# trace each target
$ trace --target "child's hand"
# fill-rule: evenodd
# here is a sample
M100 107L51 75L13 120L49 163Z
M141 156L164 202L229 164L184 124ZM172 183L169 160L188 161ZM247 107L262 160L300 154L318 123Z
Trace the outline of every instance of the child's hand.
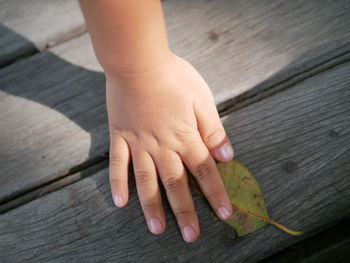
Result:
M171 54L166 64L154 70L137 73L120 73L106 74L107 84L107 103L110 132L110 180L112 195L116 205L120 207L126 205L128 198L128 164L132 156L138 194L149 229L153 234L160 234L165 230L166 222L157 177L157 173L164 186L169 202L176 217L184 239L188 242L193 242L198 238L200 231L194 205L187 181L185 165L198 181L202 191L217 214L222 219L228 219L232 213L232 209L214 160L211 156L220 161L227 161L233 158L232 147L226 135L217 111L211 91L199 73L186 61L175 55Z
M202 191L218 215L223 219L229 218L232 213L232 208L212 156L221 161L229 161L233 156L233 152L218 115L211 91L198 72L186 61L174 55L169 46L161 2L157 0L140 1L136 0L120 1L98 0L79 0L85 18L97 58L105 72L107 83L107 104L110 133L110 181L113 198L117 206L124 206L128 199L128 164L132 156L134 170L139 198L149 227L152 233L158 234L164 231L166 224L157 178L157 173L165 187L168 198L185 240L189 242L195 241L199 235L198 221L187 182L185 165L197 179ZM120 73L127 71L135 73Z

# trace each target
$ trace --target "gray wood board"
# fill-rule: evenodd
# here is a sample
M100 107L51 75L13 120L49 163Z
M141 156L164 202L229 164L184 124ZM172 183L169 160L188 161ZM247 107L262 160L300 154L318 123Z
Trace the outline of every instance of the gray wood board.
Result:
M34 44L20 35L15 33L7 28L0 24L0 67L6 66L17 59L22 58L28 56L37 52L37 49Z
M13 64L0 70L0 127L0 202L54 179L71 171L74 167L83 163L87 160L98 157L108 151L108 131L105 101L105 80L102 73L94 72L72 65L48 52L43 52Z
M295 263L293 262L309 263L348 262L350 257L350 218L345 220L321 233L315 235L308 239L294 245L262 261L261 263Z
M84 20L78 5L78 1L66 0L52 0L0 0L0 66L9 63L17 58L34 52L56 44L66 40L84 32L85 28Z
M0 203L7 202L15 197L63 175L69 174L86 161L95 159L108 151L108 132L105 108L104 78L102 73L83 68L88 64L91 69L98 70L98 65L92 55L93 53L90 42L86 41L85 51L92 56L84 56L78 52L80 46L78 42L86 40L87 36L83 36L72 43L76 51L75 58L75 65L71 64L57 55L68 52L66 44L57 46L53 50L57 56L47 51L37 54L27 59L20 61L0 70L0 157L2 161L0 168Z
M95 59L88 36L85 35L50 49L55 55L46 52L18 62L0 71L0 140L1 146L0 155L2 162L0 166L1 181L0 188L0 202L4 202L31 189L71 172L73 168L108 151L108 133L104 97L104 82L102 73L94 72L101 70ZM216 102L244 92L258 83L272 84L305 69L310 65L321 63L344 52L348 37L347 21L344 17L348 2L340 1L324 7L317 2L286 2L282 4L274 1L268 1L257 9L260 3L252 3L232 1L199 2L195 4L187 1L166 1L164 5L171 43L174 49L194 63L211 85ZM262 32L270 33L270 42L261 42L269 48L259 48L257 52L251 52L256 39L262 38ZM284 56L293 57L294 66L286 67ZM255 19L262 19L259 23L250 23L254 9L258 12ZM215 38L210 28L225 29ZM272 23L274 19L285 19L285 23ZM261 91L255 87L248 95ZM322 15L311 17L312 11ZM301 56L306 50L310 51L307 56ZM178 15L184 16L184 19L178 19ZM234 65L240 65L232 72ZM222 61L218 68L218 58ZM324 16L330 21L323 21ZM271 74L275 70L280 73ZM263 75L262 69L267 69ZM284 26L288 24L288 31ZM12 10L7 8L0 10Z
M88 36L85 35L55 47L51 51L58 56L45 52L0 71L0 95L1 121L0 127L1 157L3 161L0 166L1 177L0 194L0 203L70 172L73 168L89 159L95 158L108 150L108 131L106 122L102 74L84 69L100 70L92 51ZM241 93L255 85L259 77L261 82L272 84L282 76L287 77L296 73L301 67L289 67L285 70L281 53L292 57L305 49L313 50L311 57L295 57L298 65L320 63L344 51L339 45L347 40L347 29L344 25L344 12L347 8L346 2L338 2L327 8L330 21L325 24L318 20L326 16L316 16L313 20L309 15L313 13L304 11L326 12L322 7L318 7L310 1L303 5L296 6L286 3L275 6L277 2L268 2L260 8L266 11L265 15L260 14L254 19L264 19L254 25L256 31L246 28L251 18L256 7L251 4L228 1L222 1L191 4L185 1L166 1L164 5L170 37L173 48L195 63L211 85L216 101ZM289 9L293 12L298 12L294 21L289 15L285 17L290 28L299 28L300 38L290 37L288 44L284 40L273 53L266 53L264 59L259 58L266 49L261 49L257 52L250 52L252 44L245 47L244 43L251 43L266 29L273 30L276 36L281 33L281 41L289 34L296 36L294 30L288 30L288 34L281 29L284 23L272 24L273 16L284 16L278 12ZM249 69L260 73L255 75L250 73L244 78L238 77L247 73L247 66L239 66L234 73L231 69L236 62L237 55L242 53L250 64ZM228 29L213 40L213 32L203 25L227 26L231 23ZM271 76L270 72L260 74L262 68L270 69L272 64L282 72ZM184 32L184 23L191 24L192 35L198 34L197 38ZM324 35L333 36L334 40L326 49ZM219 56L222 60L221 67L214 66ZM13 2L2 2L5 10L13 10L5 6ZM223 15L210 15L212 10L216 10ZM301 46L292 44L292 39L297 39ZM325 49L319 54L320 49L315 50L316 44ZM320 37L308 42L307 36ZM260 28L267 20L271 25ZM305 27L300 27L306 20L310 20ZM184 15L187 19L178 19L179 14ZM253 89L250 93L259 92L259 89ZM239 34L243 37L238 39L233 37ZM322 57L318 55L331 51ZM205 16L209 23L204 24ZM252 63L255 59L260 63ZM240 9L235 4L239 3Z
M189 60L196 67L206 80L213 91L216 103L222 108L232 104L231 99L247 91L252 90L243 95L243 99L257 93L293 76L304 72L333 58L350 51L350 1L269 1L232 1L228 0L206 1L168 0L163 3L170 44L174 52ZM88 36L82 36L51 49L55 54L72 63L93 70L101 70L94 59L91 50Z
M292 229L305 231L305 235L297 237L289 235L270 225L235 241L231 241L227 238L229 230L226 224L215 220L210 216L211 211L205 200L195 194L195 200L201 227L201 239L194 244L185 244L182 239L167 205L168 227L165 234L158 236L153 235L148 232L135 191L134 180L131 187L131 201L125 208L119 209L114 206L111 198L107 169L73 184L35 200L0 216L0 253L5 262L19 261L52 262L133 262L137 261L148 262L255 262L291 245L326 229L349 215L350 201L350 167L349 163L350 141L350 62L308 79L293 87L224 117L223 122L236 150L236 158L248 167L256 177L259 182L264 194L270 217Z
M350 5L349 0L335 1L274 1L270 0L258 1L232 1L228 0L206 1L167 0L163 3L171 47L175 52L191 61L205 77L215 94L216 103L221 103L250 89L255 86L259 86L259 91L342 53L350 50L350 20L348 16ZM76 35L84 30L84 23L76 1L56 1L34 0L22 2L18 0L10 1L0 0L0 22L8 28L1 29L0 48L7 60L33 50L33 44L42 50L48 43L61 42ZM93 60L93 54L85 51L89 41L86 37L84 42L79 42L79 48L73 48L68 44L62 56L69 61ZM90 55L90 59L82 59ZM23 42L19 40L21 34Z
M350 50L350 1L346 0L342 1L283 1L263 0L251 1L237 0L233 1L227 0L208 1L204 0L193 1L181 0L166 0L164 4L165 14L169 35L170 43L174 51L191 61L204 76L215 95L216 102L221 103L257 86L261 90L293 75L304 71L342 52ZM254 89L253 94L259 91Z

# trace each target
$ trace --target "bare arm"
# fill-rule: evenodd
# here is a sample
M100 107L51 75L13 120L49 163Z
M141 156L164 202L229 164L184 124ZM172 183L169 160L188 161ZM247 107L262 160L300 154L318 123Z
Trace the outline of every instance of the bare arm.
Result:
M108 72L136 72L149 70L164 64L170 55L171 52L169 48L161 4L160 0L115 0L80 0L80 2L97 57L104 70Z

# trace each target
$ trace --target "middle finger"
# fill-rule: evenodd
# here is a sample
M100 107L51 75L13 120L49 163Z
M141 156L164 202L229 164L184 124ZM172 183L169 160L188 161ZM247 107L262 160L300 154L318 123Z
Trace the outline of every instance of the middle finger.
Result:
M186 242L193 242L198 238L200 230L199 229L198 218L196 214L192 196L188 184L186 171L178 154L172 151L167 151L158 154L158 157L155 162L158 169L161 180L165 188L170 205L175 215L183 237Z

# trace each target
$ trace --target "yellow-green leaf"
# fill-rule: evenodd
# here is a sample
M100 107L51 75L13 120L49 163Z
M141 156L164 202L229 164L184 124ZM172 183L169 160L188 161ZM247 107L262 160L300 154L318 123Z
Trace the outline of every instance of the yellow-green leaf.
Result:
M223 181L227 193L231 202L233 210L233 215L230 220L225 221L234 228L239 236L243 236L256 230L264 226L269 223L293 235L299 235L303 232L291 230L280 224L270 219L265 204L263 194L258 183L255 178L246 167L235 160L231 160L230 162L222 163L218 163L217 166ZM196 192L202 195L202 194L194 178L190 176L189 181L191 188Z
M226 163L218 163L217 166L225 186L225 189L229 197L232 204L268 218L269 218L262 192L257 182L248 169L237 161L233 160ZM245 213L233 207L234 212L232 218L227 223L231 225L236 231L239 236L242 236L258 229L266 225L267 223L256 217Z

